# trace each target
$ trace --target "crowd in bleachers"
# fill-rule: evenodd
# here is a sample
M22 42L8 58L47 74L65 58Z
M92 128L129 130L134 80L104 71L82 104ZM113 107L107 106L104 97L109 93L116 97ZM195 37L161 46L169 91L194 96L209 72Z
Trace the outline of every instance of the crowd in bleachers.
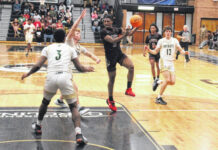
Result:
M91 6L91 11L92 27L92 31L95 32L100 32L100 30L103 26L103 20L104 16L108 14L112 16L114 16L114 13L113 6L110 6L106 1L96 0L92 0L94 1L89 1ZM85 6L86 8L86 3L85 1L88 1L86 0L84 0L84 8Z
M16 38L24 37L24 27L26 23L27 25L28 19L35 27L35 33L34 31L36 43L37 42L41 43L40 42L44 41L45 42L49 39L50 42L54 41L53 40L53 34L56 29L58 29L63 28L67 33L69 29L73 24L73 22L72 11L74 7L73 5L67 5L63 3L58 4L60 5L54 4L44 4L23 2L22 0L16 0L14 4L13 5L13 10L11 19L11 26L9 30L9 34L14 34L13 35L13 37L18 37Z

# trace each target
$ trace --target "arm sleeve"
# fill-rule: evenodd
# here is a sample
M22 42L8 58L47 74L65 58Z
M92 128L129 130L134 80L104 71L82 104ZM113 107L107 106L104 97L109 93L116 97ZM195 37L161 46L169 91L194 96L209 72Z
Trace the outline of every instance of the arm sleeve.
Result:
M103 29L100 33L101 39L104 40L104 39L107 34L107 32Z
M43 48L43 49L41 53L41 56L46 56L44 57L48 58L48 51L47 53L48 48L47 47Z
M85 47L81 46L81 51L83 54L87 53L87 49Z
M70 47L69 47L72 53L71 58L72 60L78 57L78 56L75 49Z
M161 48L162 47L162 43L163 39L160 39L157 44L156 48Z

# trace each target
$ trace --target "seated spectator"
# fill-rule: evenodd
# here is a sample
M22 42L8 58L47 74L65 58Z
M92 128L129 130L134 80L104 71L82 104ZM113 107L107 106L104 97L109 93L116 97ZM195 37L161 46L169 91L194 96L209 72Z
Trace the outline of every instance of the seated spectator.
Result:
M31 19L30 18L30 16L26 11L23 16L24 18L25 16L25 20Z
M13 14L18 15L22 14L21 13L21 5L18 0L16 0L14 4L13 5Z
M36 29L39 27L40 28L41 28L41 24L40 19L36 19L34 23L33 23Z
M35 28L38 29L35 31L35 35L36 41L40 46L43 39L43 33L40 27Z
M82 7L86 8L87 4L89 3L91 7L92 5L92 0L83 0L84 4L84 6Z
M69 30L73 24L73 22L71 18L68 18L66 22L67 23L63 25L66 27L66 30Z
M58 17L56 18L60 19L65 17L65 13L64 9L61 9L59 13L58 12Z
M16 17L12 23L11 21L12 28L13 26L14 33L14 37L19 37L19 32L18 31L19 27L19 23L17 18Z
M58 20L58 22L56 24L56 29L63 29L63 25L61 21L62 20Z
M41 16L35 11L33 18L35 20L40 20L41 18Z
M72 17L72 13L71 13L69 8L67 8L67 10L66 15L65 15L67 19Z
M44 17L47 13L46 6L44 5L40 5L39 8L39 13L42 17L44 14Z
M26 3L24 4L23 13L25 14L29 14L30 12L30 7L28 3Z
M18 19L19 24L22 25L23 23L23 21L24 23L26 19L25 18L23 14L22 13Z
M93 13L92 11L91 18L93 22L95 19L98 19L98 15L96 11L94 11Z
M95 31L100 32L100 28L98 19L96 19L93 21L92 30L93 32L97 32Z
M211 31L207 31L207 40L204 40L204 41L200 43L199 48L200 49L201 49L205 46L207 45L210 46L211 40L213 37L213 33Z
M66 7L63 2L61 4L60 2L59 11L64 10L65 13L66 11Z
M213 33L213 37L210 41L210 45L209 50L216 50L214 49L218 50L218 27L217 25L217 30Z
M49 16L53 18L53 17L57 17L57 12L56 12L54 7L52 6L50 11L48 13Z
M53 39L53 32L54 30L52 26L50 25L49 25L45 27L44 34L44 45L46 45L47 39L50 39L50 43L52 43Z

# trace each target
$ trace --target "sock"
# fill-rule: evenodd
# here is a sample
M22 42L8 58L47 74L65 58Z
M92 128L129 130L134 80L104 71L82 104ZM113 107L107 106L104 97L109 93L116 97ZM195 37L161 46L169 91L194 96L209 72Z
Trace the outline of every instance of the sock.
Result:
M153 77L153 79L154 81L156 77Z
M63 100L59 98L58 101L58 102L63 103Z
M161 98L163 96L159 94L158 97L159 98Z
M37 122L37 125L41 125L42 121L43 120L37 120L36 124Z
M127 89L130 88L131 88L132 82L130 81L128 81L127 85Z
M160 84L162 83L162 80L158 80L157 83Z
M75 130L76 135L77 134L81 134L81 128L80 127L76 127Z
M113 101L113 96L109 96L109 100L112 101Z
M81 107L80 104L77 104L77 106L78 112Z

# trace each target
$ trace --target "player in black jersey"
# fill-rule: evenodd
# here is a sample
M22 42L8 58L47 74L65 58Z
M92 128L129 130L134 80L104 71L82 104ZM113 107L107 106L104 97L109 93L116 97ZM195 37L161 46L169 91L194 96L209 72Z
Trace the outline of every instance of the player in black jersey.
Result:
M128 73L127 80L128 78L127 89L125 93L125 94L131 96L135 96L135 93L133 92L131 87L133 79L134 73L134 66L132 62L129 58L129 57L124 54L121 50L120 45L120 41L126 36L131 35L138 29L136 28L132 29L129 33L125 31L127 30L118 28L112 26L113 22L112 16L108 15L104 17L104 27L101 31L101 38L103 42L105 51L106 62L109 79L108 88L109 99L108 97L107 102L108 104L110 109L115 112L117 109L114 102L113 97L113 91L114 83L116 75L116 64L118 63L122 66L126 67L128 69Z
M148 45L151 50L154 50L156 47L158 40L162 38L162 37L158 32L159 30L157 26L155 25L157 24L151 24L149 29L149 33L150 33L146 38L145 44ZM158 81L159 79L160 72L159 65L160 54L154 55L149 53L149 59L151 66L151 70L154 81L154 83ZM156 75L155 67L156 66L157 73ZM143 55L146 56L146 55L145 51Z

